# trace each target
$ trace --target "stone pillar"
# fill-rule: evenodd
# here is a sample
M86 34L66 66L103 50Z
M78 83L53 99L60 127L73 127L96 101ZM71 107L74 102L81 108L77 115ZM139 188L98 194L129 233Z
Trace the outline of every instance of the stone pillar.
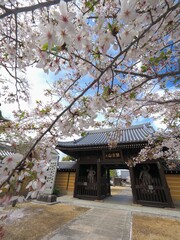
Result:
M55 150L52 150L51 152L51 156L50 165L48 170L48 174L46 182L46 187L44 191L39 193L37 200L47 202L55 202L57 198L57 196L55 195L53 195L53 193L56 177L57 169L57 165L59 158L59 156Z

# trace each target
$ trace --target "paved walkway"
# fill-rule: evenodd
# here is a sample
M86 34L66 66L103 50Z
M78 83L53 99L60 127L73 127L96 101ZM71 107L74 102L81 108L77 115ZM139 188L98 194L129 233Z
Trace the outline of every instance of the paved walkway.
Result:
M170 217L175 218L180 220L180 208L171 209L169 208L159 208L147 207L136 205L132 203L131 190L126 188L121 194L116 196L110 197L102 201L92 201L76 199L71 196L66 195L59 198L58 199L59 202L72 205L91 208L87 212L73 220L68 223L61 228L42 239L43 240L102 240L131 240L131 229L132 215L135 213L153 215L153 216Z
M45 240L100 240L130 240L131 218L131 212L123 210L107 209L105 210L101 208L92 208L84 214L65 225L61 229L42 239Z

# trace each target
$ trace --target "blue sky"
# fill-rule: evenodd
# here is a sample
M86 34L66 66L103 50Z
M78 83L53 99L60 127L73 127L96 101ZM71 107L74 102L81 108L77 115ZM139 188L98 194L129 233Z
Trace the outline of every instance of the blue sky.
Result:
M44 100L45 102L46 97L43 97L43 90L45 89L55 81L59 79L59 77L64 77L65 75L65 71L63 71L57 75L51 72L47 73L44 73L44 71L40 69L36 68L29 68L27 74L27 76L29 80L31 88L30 93L31 91L32 97L29 103L23 103L22 105L22 109L26 109L31 108L35 105L35 101L38 100ZM12 111L16 109L18 109L17 108L16 104L2 104L1 108L4 117L11 119L12 119ZM155 123L152 118L146 118L139 117L141 118L136 119L133 121L133 125L147 123L151 123L154 128L157 129L160 125L157 120ZM84 78L84 84L91 80L91 77L87 76L85 77ZM103 117L99 115L99 119L100 121ZM94 90L89 90L88 93L89 94Z

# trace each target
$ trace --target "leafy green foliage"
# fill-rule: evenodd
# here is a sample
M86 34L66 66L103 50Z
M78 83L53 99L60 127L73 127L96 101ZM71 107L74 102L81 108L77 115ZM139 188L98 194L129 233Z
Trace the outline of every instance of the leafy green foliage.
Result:
M131 92L130 95L130 99L135 99L136 97L136 92Z
M116 36L119 31L119 25L118 27L117 23L111 23L113 24L109 23L108 24L108 28L113 36Z
M116 169L111 169L110 172L110 177L117 177L118 176L117 171Z
M55 186L53 190L53 194L57 196L58 197L60 193L60 189L59 188Z
M74 161L76 159L72 157L67 155L68 156L64 156L62 159L62 161Z
M160 52L160 55L157 57L151 57L149 60L150 64L153 66L158 66L161 61L166 60L168 59L170 54L171 54L171 51L167 51L169 52Z
M48 49L48 43L46 43L40 48L44 51L47 51Z
M141 70L143 73L147 71L148 67L144 65L142 67L141 65Z
M99 50L100 49L96 48L94 54L93 52L94 59L99 60L100 60L101 55Z
M82 132L81 135L83 137L87 136L86 135L86 132Z
M25 116L25 111L22 111L20 115L19 116L20 119L22 120Z
M104 85L103 90L102 96L105 97L109 96L111 92L111 88L109 86L105 86Z
M85 3L85 7L89 8L89 11L90 9L93 13L94 11L94 6L97 5L95 4L99 2L95 0L89 0L91 1L86 1Z
M40 113L45 115L46 114L50 113L51 110L50 107L46 107L48 108L41 109L40 112Z

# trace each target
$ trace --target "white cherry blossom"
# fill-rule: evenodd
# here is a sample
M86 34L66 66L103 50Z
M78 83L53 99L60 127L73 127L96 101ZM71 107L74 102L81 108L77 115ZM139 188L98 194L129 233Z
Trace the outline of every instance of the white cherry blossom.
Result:
M58 22L58 23L62 29L68 28L70 30L74 29L73 24L73 20L75 16L75 14L71 12L68 11L66 3L64 1L60 1L59 7L59 11L57 11L55 12L55 16Z
M137 2L136 0L130 1L132 0L122 0L121 3L121 8L119 16L118 14L118 19L122 21L122 22L127 24L132 21L134 21L137 16L136 7Z
M178 6L178 1L165 0L136 0L130 1L120 0L95 1L91 7L91 1L78 1L78 5L71 1L61 1L57 4L53 1L14 1L10 11L0 8L0 67L3 71L0 76L1 92L0 91L1 103L16 103L21 110L14 111L14 121L1 123L1 140L9 143L16 142L12 145L14 152L22 154L15 157L9 156L3 160L3 165L0 169L0 182L5 203L11 200L9 194L12 183L17 182L13 187L20 192L22 182L26 176L33 177L28 184L29 196L35 197L45 186L46 173L47 167L39 162L41 159L50 160L46 155L46 149L51 145L56 145L59 139L64 139L69 136L79 135L88 128L116 126L128 126L133 123L135 119L140 121L145 117L166 128L153 136L148 145L133 162L129 158L128 165L149 159L168 158L177 158L179 149L178 131L179 125L179 96L178 86L179 66L177 50L179 41ZM29 100L29 80L26 75L26 70L32 64L48 73L51 80L44 96L40 96L33 110L29 104L27 109L23 109L23 102ZM31 143L25 150L20 148L22 143ZM10 5L9 0L4 0L3 4L8 9ZM34 149L38 152L38 156L31 156ZM115 146L115 139L111 139L110 146ZM19 7L26 7L24 12ZM47 7L42 7L43 3Z
M48 44L48 49L51 50L51 49L55 43L55 31L54 27L52 23L50 23L45 26L41 25L40 28L42 28L43 35L41 35L40 40L40 42L41 46L45 46L43 45Z
M19 162L23 159L23 155L18 153L16 153L5 157L2 162L2 168L0 169L5 170L6 168L11 171L12 170L14 169Z

